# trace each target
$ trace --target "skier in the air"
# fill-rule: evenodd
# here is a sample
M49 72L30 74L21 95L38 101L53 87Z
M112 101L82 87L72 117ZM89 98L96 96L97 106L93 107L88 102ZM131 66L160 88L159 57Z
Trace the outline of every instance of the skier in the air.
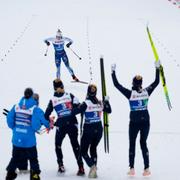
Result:
M13 133L12 142L13 146L12 153L12 157L6 169L7 171L6 180L13 180L17 178L16 168L19 167L19 164L28 160L30 161L31 172L30 173L30 180L40 180L40 176L39 175L41 171L40 170L38 159L36 143L36 138L35 133L40 129L42 124L47 128L50 129L51 127L50 123L46 120L44 116L44 112L38 107L38 103L37 102L33 97L33 90L30 88L26 88L24 92L24 97L20 100L19 104L13 106L13 108L8 112L7 117L7 122L8 126L12 129Z
M62 33L59 28L58 30L55 37L51 37L44 40L44 42L48 45L46 46L50 46L50 43L52 43L55 51L55 64L57 69L56 76L56 77L60 79L61 75L61 70L60 72L61 64L61 60L63 61L70 74L75 81L79 81L79 80L75 75L73 70L70 66L69 60L64 48L65 43L67 43L66 46L68 48L72 45L73 41L70 38L62 36Z
M104 101L100 101L97 97L96 95L97 93L97 89L96 85L92 84L91 83L88 87L86 100L79 106L74 110L74 114L80 113L84 114L85 117L82 136L81 141L81 152L82 156L86 162L90 169L88 177L91 178L96 178L97 176L97 147L102 137L103 128L102 126L101 117L102 111L104 111L108 113L111 113L111 107L109 103L109 98L107 97L106 96Z
M135 174L134 164L135 154L135 149L136 139L139 132L140 132L140 144L142 152L142 154L144 162L144 167L143 176L147 176L150 175L149 164L149 152L148 150L146 141L148 137L150 126L150 119L148 111L148 103L149 97L159 83L159 70L161 66L160 61L159 61L155 63L156 71L155 78L154 82L147 87L146 88L142 88L142 78L140 75L136 75L133 79L132 84L132 90L127 89L120 84L119 83L116 77L116 73L115 72L116 68L116 64L112 64L111 68L112 72L112 79L115 87L129 100L130 108L130 112L129 133L129 164L130 170L129 168L128 175L134 176Z
M69 136L70 140L76 160L79 168L77 174L78 176L82 176L86 173L84 171L83 162L80 153L80 148L78 140L78 124L76 116L72 113L73 109L79 105L79 101L73 94L66 92L65 91L63 83L60 79L56 79L53 81L54 93L54 94L49 103L45 112L45 117L48 119L52 112L55 110L57 114L57 119L54 125L56 126L55 145L55 149L57 158L58 168L58 173L64 173L65 169L63 159L63 154L61 146L66 134Z

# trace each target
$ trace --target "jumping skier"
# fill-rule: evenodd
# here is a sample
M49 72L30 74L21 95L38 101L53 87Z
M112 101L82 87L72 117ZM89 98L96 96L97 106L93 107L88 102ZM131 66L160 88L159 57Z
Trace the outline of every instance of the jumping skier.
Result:
M143 82L142 76L138 75L137 75L133 78L132 85L132 90L127 89L120 84L119 83L116 77L116 73L115 72L116 68L116 64L112 64L111 66L112 74L112 79L115 87L129 100L130 108L130 113L129 132L129 165L130 169L129 170L128 175L135 175L134 163L135 155L135 149L136 139L139 132L140 132L140 144L144 161L144 167L143 176L147 176L150 175L149 164L149 152L148 150L146 141L148 137L150 126L150 119L148 109L148 103L149 97L159 83L159 77L160 61L159 61L155 63L156 71L155 77L155 81L146 88L142 89L142 80Z
M64 49L64 45L67 41L66 47L68 48L72 45L73 41L70 38L62 36L62 33L59 28L56 34L56 37L51 37L44 40L44 42L48 45L46 46L50 46L50 43L52 43L54 47L55 53L55 64L57 69L56 76L56 77L60 79L61 75L60 69L61 67L61 60L63 61L65 65L73 79L73 80L78 81L79 81L77 77L75 75L73 70L70 66L69 60L67 55Z

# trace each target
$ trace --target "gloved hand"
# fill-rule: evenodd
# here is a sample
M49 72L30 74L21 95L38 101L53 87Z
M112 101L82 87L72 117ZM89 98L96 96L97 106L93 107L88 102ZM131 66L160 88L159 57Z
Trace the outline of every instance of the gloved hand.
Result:
M55 116L51 116L49 117L50 123L50 129L53 129L54 127L54 122Z
M46 40L45 43L48 45L46 46L50 46L50 42Z
M84 101L81 105L80 103L80 107L81 111L85 111L87 107L86 103Z
M46 128L47 133L49 133L50 130L54 128L54 122L55 116L50 116L49 119L50 123L50 127L48 128Z
M70 43L67 43L66 47L69 48L72 43L73 42L68 42Z
M156 69L159 69L161 66L161 61L159 60L157 61L155 61L155 65Z
M116 69L116 64L112 64L111 67L112 74Z
M109 96L105 96L104 99L104 101L109 101Z

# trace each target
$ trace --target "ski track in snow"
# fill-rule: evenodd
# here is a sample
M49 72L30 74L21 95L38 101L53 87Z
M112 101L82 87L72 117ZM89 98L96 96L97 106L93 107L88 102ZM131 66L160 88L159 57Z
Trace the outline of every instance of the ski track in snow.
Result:
M33 87L34 91L40 93L40 105L44 110L53 94L52 81L55 77L55 70L53 49L51 45L45 57L46 45L42 42L46 37L53 36L56 32L57 28L60 28L65 36L72 38L74 42L71 48L82 58L81 62L70 50L66 49L71 65L79 78L83 81L89 82L90 80L98 86L98 96L101 97L101 91L99 65L99 59L101 55L104 55L107 91L110 98L113 113L109 116L110 122L110 154L105 154L103 144L104 140L103 137L98 148L98 179L107 180L127 180L131 179L142 180L146 179L155 180L178 180L177 173L179 171L180 145L179 100L179 96L180 88L178 79L180 72L179 66L180 62L180 43L178 35L180 31L180 10L177 5L171 5L176 1L153 0L149 1L139 0L130 1L118 0L98 0L78 0L74 1L66 0L59 1L33 0L26 2L19 0L13 1L8 0L1 2L0 11L1 30L0 37L1 41L0 54L0 75L1 89L0 108L1 112L5 108L10 109L13 105L19 101L26 87ZM148 86L154 79L154 59L146 31L146 25L147 21L152 32L152 37L165 71L166 80L173 109L168 111L162 85L160 84L150 97L149 104L149 111L151 119L151 128L148 140L148 144L150 155L150 167L152 172L152 176L147 178L142 177L143 163L139 142L139 135L136 144L136 157L135 162L136 176L132 178L126 176L128 169L128 137L129 107L128 102L113 86L111 78L111 63L117 63L117 78L126 88L131 88L131 83L132 77L136 74L142 74L143 78L144 87ZM88 168L85 164L86 177L77 177L76 173L78 169L75 160L69 141L67 136L63 143L64 161L67 171L64 176L57 176L57 169L56 158L54 150L54 137L55 129L48 134L37 135L37 146L41 171L41 180L56 180L60 179L64 180L75 179L73 180L88 179ZM7 127L4 115L1 113L0 134L0 179L4 179L6 173L5 169L11 157L11 130ZM81 102L86 97L87 85L78 83L71 83L71 78L62 62L62 79L65 85L66 90L71 92L78 97ZM22 180L30 179L28 175L19 175L17 179ZM11 50L14 40L18 40L16 47ZM32 16L36 16L26 28L27 23ZM11 51L4 59L4 56L10 49ZM87 18L88 20L88 30L87 27ZM89 71L92 71L91 76Z

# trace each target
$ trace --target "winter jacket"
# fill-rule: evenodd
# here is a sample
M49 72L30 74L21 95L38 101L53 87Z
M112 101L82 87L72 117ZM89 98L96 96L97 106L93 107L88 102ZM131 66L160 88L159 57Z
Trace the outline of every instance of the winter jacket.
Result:
M37 101L35 101L32 97L28 99L26 99L23 97L17 105L14 105L10 111L7 116L7 121L8 127L12 129L13 133L12 140L13 145L18 147L27 148L32 147L36 145L36 140L35 133L40 129L42 124L47 128L49 128L49 122L45 119L44 114L44 113L37 105Z

